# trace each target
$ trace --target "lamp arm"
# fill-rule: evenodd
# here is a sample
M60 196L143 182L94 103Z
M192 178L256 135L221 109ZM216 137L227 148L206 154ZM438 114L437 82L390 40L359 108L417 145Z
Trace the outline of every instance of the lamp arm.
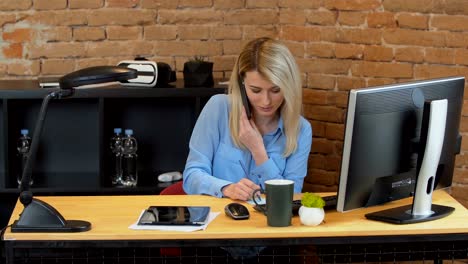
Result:
M31 143L31 147L26 160L25 167L23 168L21 180L20 191L20 201L25 207L31 203L33 196L29 185L32 175L32 168L36 157L45 119L49 102L52 99L62 98L70 96L73 94L73 90L64 90L60 89L60 90L53 91L45 96L42 102L39 114L36 123Z

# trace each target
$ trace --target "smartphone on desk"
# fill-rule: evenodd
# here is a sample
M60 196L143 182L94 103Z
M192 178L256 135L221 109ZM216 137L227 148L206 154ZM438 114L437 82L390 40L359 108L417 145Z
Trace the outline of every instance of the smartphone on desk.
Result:
M239 75L238 79L240 90L242 101L246 111L247 118L250 120L252 116L250 108L250 104L247 97L246 90L244 83L241 77Z

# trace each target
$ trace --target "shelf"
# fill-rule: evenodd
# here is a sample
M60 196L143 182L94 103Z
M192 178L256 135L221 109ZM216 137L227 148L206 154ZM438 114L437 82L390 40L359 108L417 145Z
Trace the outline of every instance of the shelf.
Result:
M33 174L34 184L32 190L35 194L123 194L157 194L163 187L156 179L161 172L183 171L188 153L188 145L193 127L201 110L211 96L225 92L227 87L207 88L182 88L179 81L173 87L159 88L121 87L116 85L94 89L77 89L73 97L61 100L51 100L48 109L39 143L37 158L33 166ZM52 89L40 89L37 81L18 81L0 81L0 157L0 193L18 193L17 178L21 171L17 155L16 144L21 129L27 128L32 136L42 100ZM115 188L111 186L110 176L112 166L110 149L110 140L116 127L133 130L138 143L138 186L134 188Z

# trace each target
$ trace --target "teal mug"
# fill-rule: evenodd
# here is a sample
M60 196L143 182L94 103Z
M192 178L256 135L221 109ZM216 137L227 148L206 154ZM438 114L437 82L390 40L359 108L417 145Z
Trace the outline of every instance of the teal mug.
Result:
M258 204L257 199L262 192L263 194L263 190L259 189L254 191L252 199L260 210L267 216L267 222L268 226L277 227L283 227L291 225L292 213L292 206L294 190L294 181L290 180L280 179L274 179L265 181L265 188L266 202L265 206Z

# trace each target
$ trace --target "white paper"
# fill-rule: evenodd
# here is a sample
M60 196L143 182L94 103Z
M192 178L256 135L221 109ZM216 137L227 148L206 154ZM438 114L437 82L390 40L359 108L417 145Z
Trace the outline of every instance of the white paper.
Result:
M264 197L260 197L258 198L257 199L257 204L261 205L266 204L266 199ZM249 200L246 202L252 205L256 205L254 201L251 199L252 200Z
M172 231L191 232L201 230L205 230L211 221L212 221L221 213L217 212L210 212L208 216L208 218L205 224L203 225L198 226L178 225L139 225L137 224L142 215L145 211L146 210L143 210L135 223L129 226L129 229L136 230L153 230L168 231Z

